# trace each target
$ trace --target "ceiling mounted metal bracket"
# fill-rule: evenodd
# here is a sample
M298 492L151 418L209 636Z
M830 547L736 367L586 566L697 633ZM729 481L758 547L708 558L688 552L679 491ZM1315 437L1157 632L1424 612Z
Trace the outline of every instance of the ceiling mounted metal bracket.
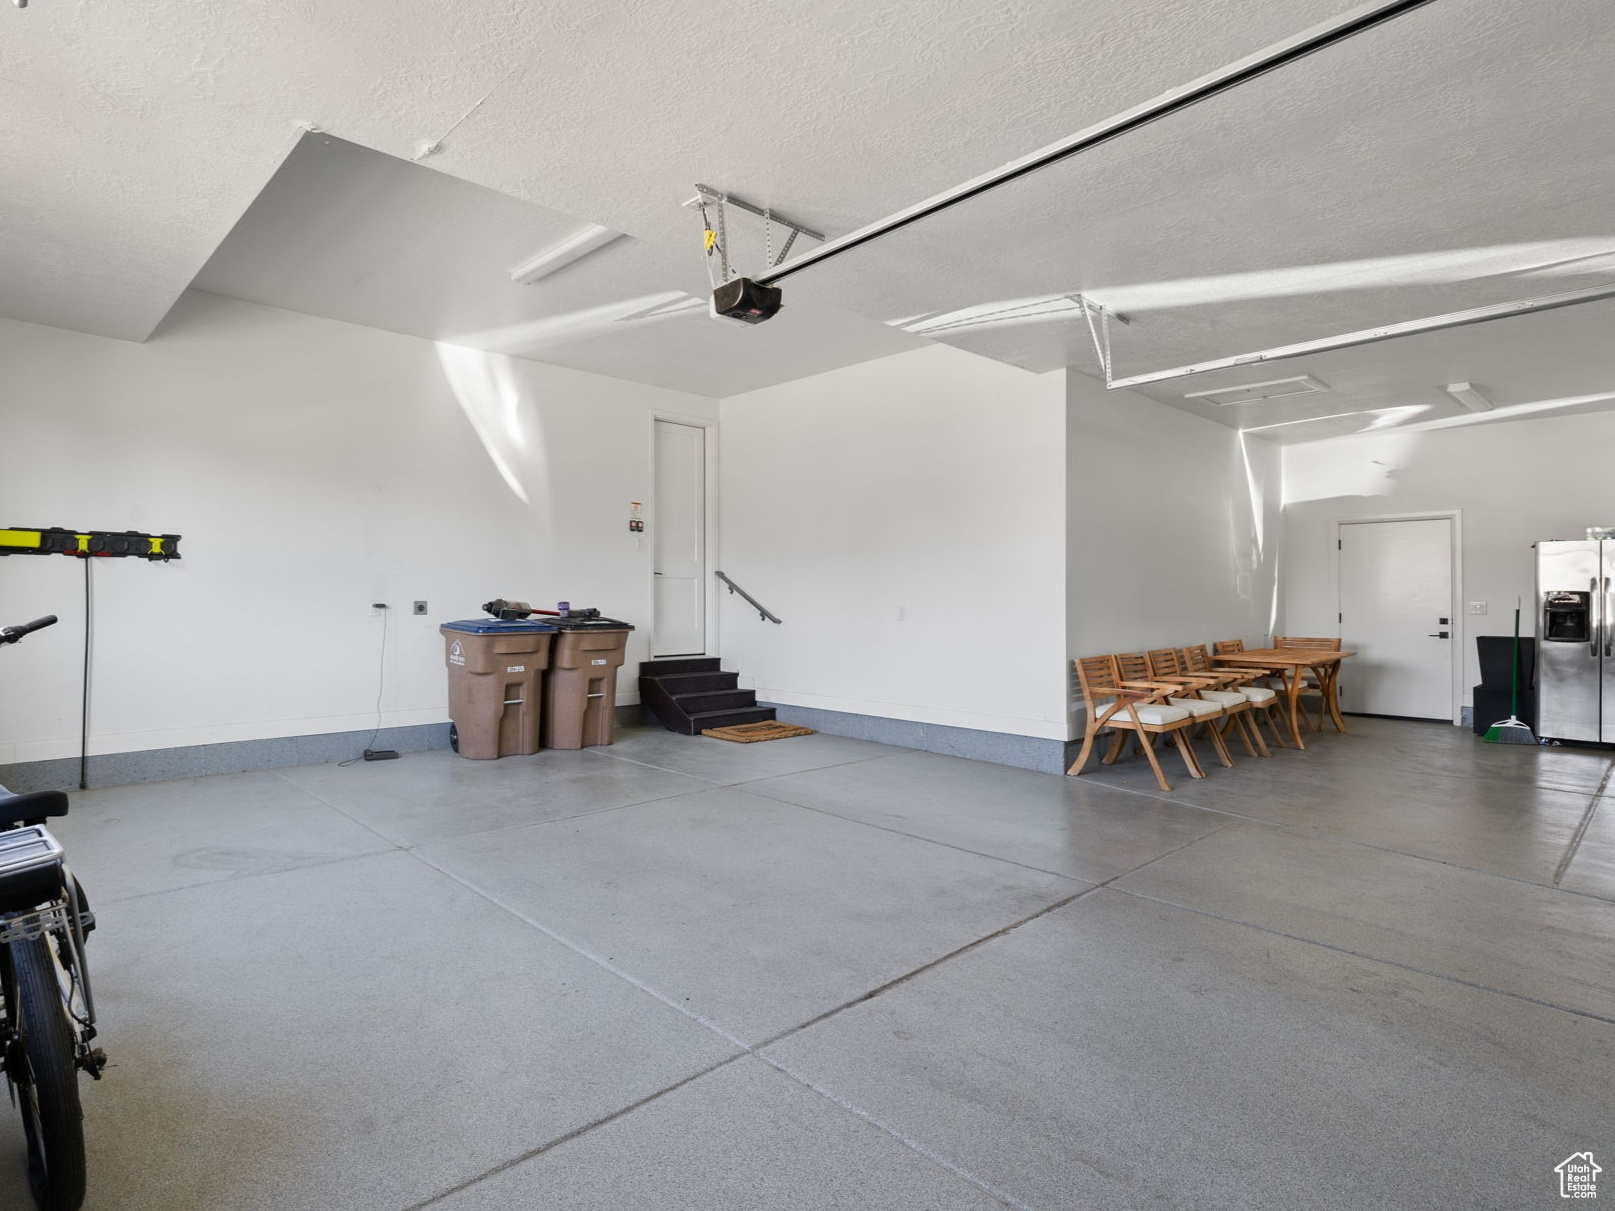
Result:
M765 250L765 271L783 263L799 235L822 243L827 238L821 233L778 215L769 207L761 207L701 183L696 183L696 196L683 203L684 207L699 210L705 229L704 241L709 280L715 290L721 282L727 284L735 274L730 256L726 222L728 209L732 207L760 217L764 224ZM773 253L773 227L777 224L789 233L777 257ZM708 211L709 206L716 206L718 218L715 229ZM719 272L714 274L714 260Z
M772 223L777 223L791 233L791 239L802 236L824 243L824 234L779 216L772 210L767 210L732 194L726 194L722 190L696 182L696 195L684 205L698 211L702 202L721 202ZM780 258L786 257L782 249Z
M1088 328L1100 366L1103 372L1107 388L1112 387L1112 348L1110 322L1113 318L1124 324L1131 322L1124 317L1115 315L1100 304L1079 293L1066 296L1080 308Z
M783 262L799 234L803 234L802 229L794 227L789 227L790 233L777 257L772 260L770 267L776 266Z

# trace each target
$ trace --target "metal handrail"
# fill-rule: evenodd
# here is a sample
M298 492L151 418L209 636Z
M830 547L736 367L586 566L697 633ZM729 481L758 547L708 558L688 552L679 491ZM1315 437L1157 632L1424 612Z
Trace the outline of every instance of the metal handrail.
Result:
M721 570L716 570L715 574L728 588L731 594L737 593L742 597L753 607L758 610L761 620L770 621L780 625L783 621L765 608L753 597L736 583Z

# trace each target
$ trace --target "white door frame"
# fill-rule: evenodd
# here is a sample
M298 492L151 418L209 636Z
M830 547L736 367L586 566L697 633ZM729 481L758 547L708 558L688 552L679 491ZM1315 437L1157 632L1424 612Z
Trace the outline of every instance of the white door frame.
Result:
M716 578L713 573L717 536L717 471L717 418L694 416L652 408L646 431L649 452L650 488L645 504L648 532L651 538L646 579L646 618L655 626L655 527L658 523L655 513L656 489L656 422L662 421L703 429L704 527L701 575L704 595L704 650L708 657L717 657L717 607ZM648 646L654 643L654 634L646 636Z
M1330 562L1337 606L1337 625L1343 616L1341 597L1339 552L1344 526L1401 521L1450 520L1451 561L1450 612L1453 649L1451 691L1451 722L1461 727L1464 671L1467 665L1465 615L1461 608L1463 579L1462 558L1462 511L1455 509L1412 513L1363 516L1336 519L1332 528L1337 541L1336 555ZM1349 674L1349 665L1344 665L1343 672Z

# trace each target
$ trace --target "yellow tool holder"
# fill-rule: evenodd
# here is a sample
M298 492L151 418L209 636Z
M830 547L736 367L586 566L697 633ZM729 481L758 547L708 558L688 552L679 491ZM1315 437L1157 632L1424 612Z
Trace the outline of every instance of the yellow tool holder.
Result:
M79 531L61 528L0 528L0 556L18 554L58 554L79 557L131 557L157 561L165 561L181 558L176 548L181 536L174 534L149 534L134 532Z

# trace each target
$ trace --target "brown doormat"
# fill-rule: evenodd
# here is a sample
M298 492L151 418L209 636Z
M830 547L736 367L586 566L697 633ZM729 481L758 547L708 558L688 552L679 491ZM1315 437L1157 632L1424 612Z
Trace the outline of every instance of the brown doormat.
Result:
M701 735L742 743L750 743L815 734L813 729L771 721L753 723L703 730Z

